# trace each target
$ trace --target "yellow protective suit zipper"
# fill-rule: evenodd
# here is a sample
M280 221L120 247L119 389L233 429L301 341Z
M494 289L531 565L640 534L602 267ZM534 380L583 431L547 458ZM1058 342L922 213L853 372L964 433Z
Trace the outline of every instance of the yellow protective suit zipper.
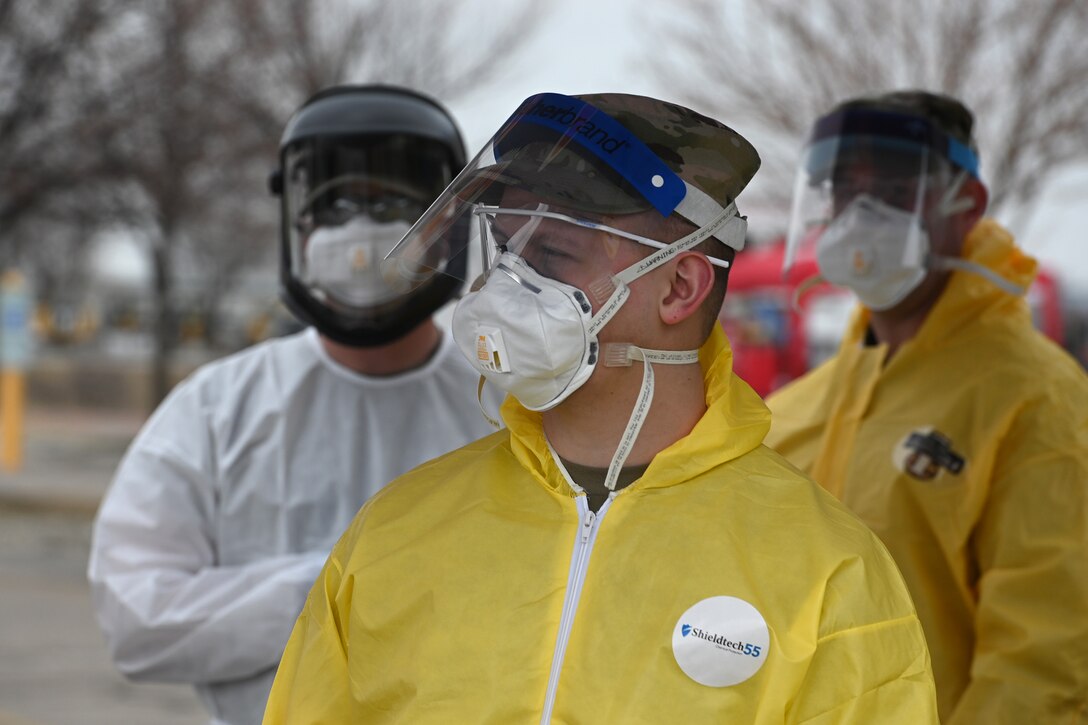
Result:
M575 498L579 513L580 525L573 553L565 600L555 647L541 720L542 725L550 723L555 702L559 679L567 646L584 583L589 559L601 521L612 501L610 496L596 514L588 509L587 497L582 495Z

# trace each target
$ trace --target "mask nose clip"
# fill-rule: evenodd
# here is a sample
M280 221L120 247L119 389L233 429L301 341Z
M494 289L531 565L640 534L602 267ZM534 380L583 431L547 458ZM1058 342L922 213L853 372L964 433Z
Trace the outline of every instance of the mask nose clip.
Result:
M494 269L505 274L515 282L532 293L536 294L540 294L542 290L525 279L503 262L501 261L494 266Z

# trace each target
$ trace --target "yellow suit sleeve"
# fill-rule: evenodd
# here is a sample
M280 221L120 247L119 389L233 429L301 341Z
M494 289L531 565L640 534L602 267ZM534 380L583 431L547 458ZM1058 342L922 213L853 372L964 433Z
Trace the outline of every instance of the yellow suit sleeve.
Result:
M321 723L358 722L357 704L352 696L348 666L346 621L351 603L351 578L344 580L337 554L338 545L313 586L288 642L278 669L263 719L264 725L307 725Z
M988 503L973 542L978 566L976 640L970 682L947 725L1047 723L1088 723L1088 419L1074 398L1060 405L1053 400L1025 408L1013 421L997 455Z
M837 725L841 723L880 723L884 725L936 725L938 721L935 694L928 654L919 621L912 616L841 632L821 640L798 703L798 719L790 719L799 725Z
M798 725L837 725L843 723L879 723L883 725L937 725L938 719L935 689L929 654L921 625L900 574L886 551L873 537L874 555L846 560L827 582L821 608L821 633L814 655L788 714L787 722Z

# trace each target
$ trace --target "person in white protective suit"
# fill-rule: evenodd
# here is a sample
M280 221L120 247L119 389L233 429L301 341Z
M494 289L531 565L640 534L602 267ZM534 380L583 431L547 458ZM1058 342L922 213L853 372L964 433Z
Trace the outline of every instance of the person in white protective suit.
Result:
M454 276L426 271L384 279L379 262L465 164L464 146L455 122L437 102L410 90L389 86L340 86L324 90L307 101L289 121L281 142L280 167L270 178L272 191L282 197L281 283L285 303L309 328L288 337L271 340L203 367L177 386L144 426L123 459L95 521L88 573L97 617L115 665L130 679L193 684L216 724L245 725L260 722L281 653L308 592L334 544L362 504L386 483L423 462L492 431L480 414L476 374L432 316L461 290Z

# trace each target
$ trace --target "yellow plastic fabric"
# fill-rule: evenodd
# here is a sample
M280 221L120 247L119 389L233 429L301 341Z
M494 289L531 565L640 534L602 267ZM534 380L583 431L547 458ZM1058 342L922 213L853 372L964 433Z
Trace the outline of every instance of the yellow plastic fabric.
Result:
M774 423L767 442L838 497L881 537L903 572L922 620L932 656L942 723L1007 725L1088 723L1088 378L1074 360L1032 328L1026 301L1001 291L979 275L957 272L915 338L899 349L885 367L885 346L862 346L869 316L860 307L836 357L769 398ZM984 220L966 238L965 256L1024 286L1034 278L1036 265L995 222ZM909 433L932 428L945 436L964 463L962 470L919 468L916 477L903 472L901 444Z
M900 576L880 542L834 499L761 444L770 423L764 403L731 373L731 352L720 332L700 352L707 378L709 411L689 435L657 455L642 478L620 492L602 517L561 673L552 723L872 723L914 725L937 722L929 659L921 629ZM502 411L510 428L415 469L370 500L331 554L294 629L274 685L264 723L536 723L541 719L579 522L576 498L548 451L539 417L509 398ZM672 635L680 616L697 601L722 594L742 598L760 611L770 627L769 656L754 677L730 687L706 687L687 677L673 658Z

